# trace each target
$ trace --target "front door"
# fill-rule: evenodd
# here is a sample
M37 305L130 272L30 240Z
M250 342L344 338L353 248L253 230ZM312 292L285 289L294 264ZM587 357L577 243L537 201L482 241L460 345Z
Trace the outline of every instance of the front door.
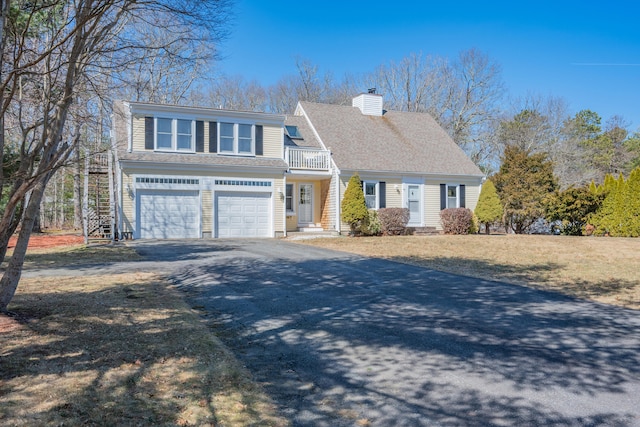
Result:
M313 184L299 184L298 211L298 225L308 225L313 224Z
M421 203L420 190L420 185L408 185L407 190L407 202L409 210L410 216L409 221L409 225L420 225L422 221L421 220L421 212L420 207Z

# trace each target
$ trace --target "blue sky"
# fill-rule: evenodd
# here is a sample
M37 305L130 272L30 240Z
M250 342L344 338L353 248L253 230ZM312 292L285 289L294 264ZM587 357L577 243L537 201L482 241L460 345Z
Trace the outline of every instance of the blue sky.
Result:
M224 58L218 65L218 71L231 75L240 75L249 80L255 79L265 85L273 84L281 77L295 73L295 57L300 56L318 66L321 72L331 71L338 80L346 73L355 74L373 71L378 65L399 60L412 52L454 58L462 51L477 47L501 66L504 83L511 97L520 97L528 94L561 97L567 100L572 113L588 108L601 115L604 122L613 115L622 115L635 131L640 127L640 2L612 0L608 1L539 1L535 2L491 1L374 1L236 0L235 18L230 37L220 48Z

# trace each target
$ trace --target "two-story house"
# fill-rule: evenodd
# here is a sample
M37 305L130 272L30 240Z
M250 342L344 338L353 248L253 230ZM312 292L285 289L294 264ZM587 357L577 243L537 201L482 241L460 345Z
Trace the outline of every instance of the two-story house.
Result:
M481 172L428 114L383 111L381 95L363 94L354 98L352 107L301 102L293 116L273 114L128 102L118 102L114 104L113 133L117 156L118 229L138 238L281 237L292 231L341 231L349 229L340 221L340 202L349 179L356 171L360 174L367 204L370 208L409 207L411 215L410 226L440 228L439 211L447 207L475 207L483 176Z

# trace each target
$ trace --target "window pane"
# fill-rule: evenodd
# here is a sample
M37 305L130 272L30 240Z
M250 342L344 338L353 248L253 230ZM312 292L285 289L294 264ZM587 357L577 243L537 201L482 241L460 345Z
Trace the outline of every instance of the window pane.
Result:
M157 132L160 133L171 133L172 131L172 119L161 118L157 118Z
M448 197L457 197L457 186L448 186Z
M158 133L157 136L157 148L166 149L171 149L172 147L172 136L169 132L169 134L164 134Z
M233 152L233 141L234 141L233 137L223 137L221 134L220 143L220 151L227 152Z
M193 123L189 120L177 120L177 130L179 134L191 134L192 124Z
M172 119L158 118L156 121L157 128L156 133L156 148L161 149L172 149Z
M192 150L192 122L189 120L177 120L177 150Z
M252 153L252 125L240 124L238 126L238 152L241 153L248 153L248 154Z
M234 132L234 124L230 123L220 123L220 136L223 137L229 137L233 138Z
M251 139L239 139L238 144L238 151L241 153L252 153L252 146Z
M365 186L365 195L367 196L371 195L375 196L375 190L376 186L375 183L366 183Z
M239 124L239 137L242 138L251 138L252 134L251 129L252 131L252 126L250 125L243 124Z
M287 184L286 187L286 210L291 211L293 211L293 184Z
M191 144L192 140L191 135L178 135L177 138L177 149L182 150L189 150L193 149Z

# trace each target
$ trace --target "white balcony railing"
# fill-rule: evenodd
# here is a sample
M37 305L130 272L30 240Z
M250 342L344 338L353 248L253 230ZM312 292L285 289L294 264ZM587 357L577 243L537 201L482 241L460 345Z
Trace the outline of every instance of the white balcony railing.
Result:
M328 171L330 168L330 152L325 150L286 147L285 157L290 169L324 171Z

